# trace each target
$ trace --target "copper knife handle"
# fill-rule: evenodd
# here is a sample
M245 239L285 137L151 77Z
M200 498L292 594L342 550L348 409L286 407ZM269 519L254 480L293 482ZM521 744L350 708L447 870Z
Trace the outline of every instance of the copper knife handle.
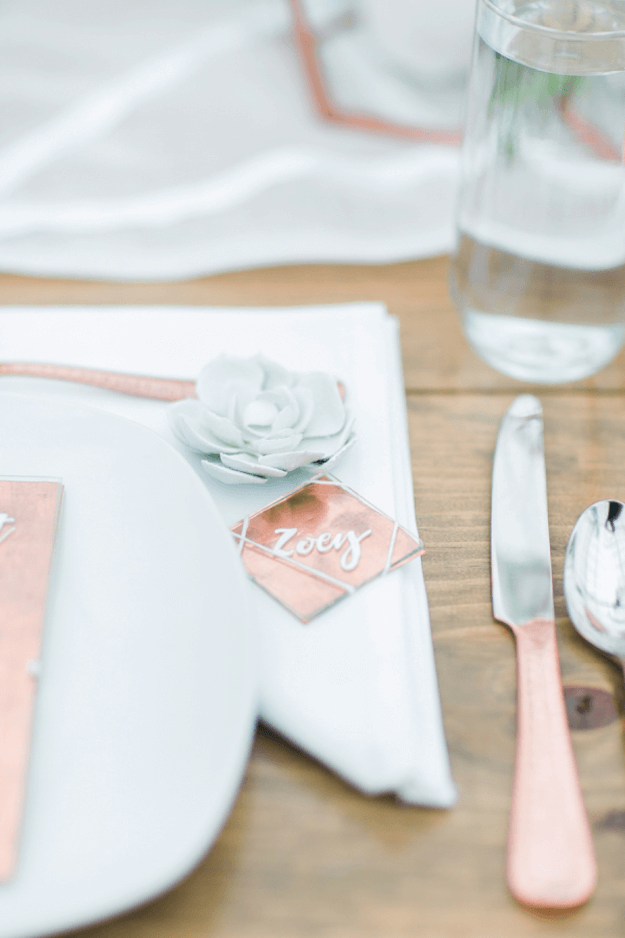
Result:
M597 876L596 864L591 831L582 795L563 696L554 620L536 619L521 626L513 627L517 651L517 737L514 776L508 835L506 873L509 890L519 902L535 907L564 908L574 907L586 901L593 892Z
M195 381L161 378L129 374L79 367L39 363L11 363L0 363L0 375L29 376L68 381L100 387L129 395L167 401L175 401L195 396Z

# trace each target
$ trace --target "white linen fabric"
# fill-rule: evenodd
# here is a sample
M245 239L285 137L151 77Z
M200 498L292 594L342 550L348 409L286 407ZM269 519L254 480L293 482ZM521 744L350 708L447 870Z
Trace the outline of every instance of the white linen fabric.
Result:
M394 792L407 803L448 808L455 799L442 722L421 562L419 558L371 583L305 625L258 587L253 587L260 641L261 718L366 794ZM50 361L172 377L196 377L205 361L225 352L246 357L260 352L294 371L327 370L344 382L356 422L357 442L332 472L358 493L416 534L397 323L380 304L350 304L326 307L271 310L171 308L3 308L0 317L2 360ZM78 402L134 419L156 430L180 449L168 422L168 405L94 388L32 378L1 377L0 402L3 390ZM186 450L185 455L204 480L228 526L287 493L309 476L302 471L266 485L225 485L203 474L198 457Z
M179 279L237 268L292 262L387 262L442 253L452 246L458 149L383 137L324 122L315 114L292 40L288 0L34 0L5 0L0 7L0 270L32 274L136 280ZM458 68L458 41L468 42L473 0L446 0L437 5L450 26L420 36L428 55L412 75L406 72L406 49L398 48L404 71L393 63L393 33L387 29L379 49L371 38L377 14L371 9L361 30L338 30L322 45L322 59L333 95L344 106L427 127L456 127L460 120L464 70ZM348 7L346 0L307 0L311 17L321 28ZM431 25L433 5L423 0L424 27Z

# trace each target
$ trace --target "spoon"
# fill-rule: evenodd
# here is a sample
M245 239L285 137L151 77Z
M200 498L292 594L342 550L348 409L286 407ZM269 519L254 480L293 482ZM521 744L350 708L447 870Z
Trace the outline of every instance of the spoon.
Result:
M564 571L564 594L570 619L579 633L599 650L617 660L625 672L625 504L617 500L602 500L588 507L580 516L573 529L566 548Z

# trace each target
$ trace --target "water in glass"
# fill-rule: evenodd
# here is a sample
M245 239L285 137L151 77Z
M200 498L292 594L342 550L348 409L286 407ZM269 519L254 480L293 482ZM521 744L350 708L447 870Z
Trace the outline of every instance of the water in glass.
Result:
M458 217L458 239L451 267L451 290L461 311L465 336L478 354L496 369L521 380L545 382L573 381L594 373L613 358L625 340L625 175L622 152L625 129L625 3L531 0L527 2L480 0L466 123Z

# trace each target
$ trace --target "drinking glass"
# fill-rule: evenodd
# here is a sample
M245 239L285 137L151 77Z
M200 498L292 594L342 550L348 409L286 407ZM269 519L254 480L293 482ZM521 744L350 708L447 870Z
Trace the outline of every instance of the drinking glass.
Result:
M450 288L461 313L464 334L472 348L495 369L520 380L547 383L574 381L595 373L615 356L625 340L625 174L623 154L625 127L625 1L617 0L478 0L473 56L467 101L457 224L457 241L450 268Z

